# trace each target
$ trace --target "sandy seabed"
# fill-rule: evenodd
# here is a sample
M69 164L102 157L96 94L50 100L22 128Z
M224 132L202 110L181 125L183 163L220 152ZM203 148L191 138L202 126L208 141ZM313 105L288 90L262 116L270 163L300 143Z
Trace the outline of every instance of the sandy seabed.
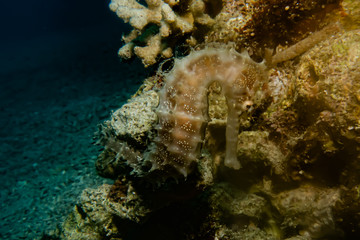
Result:
M109 181L98 176L94 166L100 147L94 145L93 137L99 123L108 118L111 112L122 105L136 90L146 76L146 72L138 61L129 64L120 62L115 53L120 43L119 36L114 35L113 31L103 26L95 26L73 32L51 33L28 40L3 44L0 68L0 178L1 185L0 194L1 212L0 239L40 239L43 234L55 229L65 218L74 206L83 189L95 187Z

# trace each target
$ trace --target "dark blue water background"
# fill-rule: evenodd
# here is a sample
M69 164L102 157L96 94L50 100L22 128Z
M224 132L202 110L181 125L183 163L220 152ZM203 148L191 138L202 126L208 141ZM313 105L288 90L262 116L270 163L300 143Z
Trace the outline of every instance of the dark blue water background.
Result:
M110 112L121 106L136 90L143 80L147 73L138 61L127 63L121 63L116 54L121 44L121 36L131 29L108 9L108 1L96 0L20 0L18 1L1 1L0 6L0 147L0 202L1 206L0 227L0 239L33 239L51 231L63 220L73 207L84 188L95 187L107 181L96 175L94 164L100 149L93 145L93 136L98 124L110 117Z

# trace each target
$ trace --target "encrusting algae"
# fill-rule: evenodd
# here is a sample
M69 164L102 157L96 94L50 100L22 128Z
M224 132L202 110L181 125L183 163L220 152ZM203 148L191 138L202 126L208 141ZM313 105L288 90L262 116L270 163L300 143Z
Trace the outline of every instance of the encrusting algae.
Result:
M98 134L99 142L104 148L95 165L100 175L116 180L112 186L105 185L97 189L87 189L58 234L60 239L241 239L356 239L360 237L360 58L360 33L357 14L360 8L356 1L325 0L321 1L244 1L226 0L178 1L172 0L146 1L147 6L131 0L112 0L110 7L123 19L130 22L134 29L124 47L142 59L145 65L153 65L170 55L161 53L170 47L172 54L176 51L176 46L185 45L190 49L187 56L175 60L171 70L164 72L160 70L147 79L130 101L112 114L111 119L104 122ZM138 52L151 51L148 60ZM144 34L149 34L141 43L135 39ZM182 35L172 46L172 39ZM147 31L154 26L160 31ZM129 9L134 15L125 15Z

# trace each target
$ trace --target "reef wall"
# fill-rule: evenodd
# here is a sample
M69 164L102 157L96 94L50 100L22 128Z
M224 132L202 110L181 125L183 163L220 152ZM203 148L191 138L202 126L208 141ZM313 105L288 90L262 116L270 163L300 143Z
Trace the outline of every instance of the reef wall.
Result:
M176 21L170 22L166 13L175 15L174 19L192 15L194 23L184 42L194 37L199 45L191 50L187 56L175 60L171 70L165 71L161 64L158 71L148 78L129 102L113 113L110 119L104 122L98 133L99 144L105 147L96 164L99 175L116 180L112 186L105 185L97 189L86 189L74 210L59 232L60 239L296 239L355 239L360 237L360 56L359 4L355 1L225 1L146 1L147 7L133 1L113 0L110 6L122 18L130 23L138 33L150 22L161 29L164 25L176 28ZM205 31L196 27L202 17L212 22ZM196 3L205 7L204 15L200 15L194 10ZM138 14L135 20L123 14L130 9ZM265 40L257 36L266 25L270 29L263 33L269 37ZM152 64L159 60L158 53L152 56ZM133 52L137 43L130 40ZM273 32L277 25L280 32Z

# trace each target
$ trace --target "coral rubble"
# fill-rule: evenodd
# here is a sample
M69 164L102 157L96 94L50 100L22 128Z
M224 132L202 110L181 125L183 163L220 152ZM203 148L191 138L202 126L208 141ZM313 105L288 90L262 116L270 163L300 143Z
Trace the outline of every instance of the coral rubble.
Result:
M99 132L99 143L105 147L98 159L96 167L101 176L116 179L113 186L104 185L94 190L85 189L80 202L63 225L61 239L182 239L356 239L360 237L360 63L360 31L356 21L350 24L348 19L358 19L351 14L359 11L359 6L344 0L345 13L335 14L336 24L331 24L313 34L306 33L285 35L291 40L286 48L269 56L262 55L266 60L258 63L247 55L234 51L248 40L247 36L231 45L209 43L194 50L186 57L175 61L173 69L167 72L159 71L148 79L128 103L112 114L111 119L104 123ZM274 7L277 2L282 12L298 13L298 19L276 18L281 26L292 26L298 23L300 28L308 21L321 25L321 20L328 21L326 14L341 8L341 1L321 1L321 6L312 1L283 1L286 6L278 1L237 1L223 0L224 9L242 9L247 6L253 13L252 30L267 21L272 21L278 9ZM179 15L182 4L192 4L196 1L147 1L148 9L133 1L114 1L117 8L125 7L145 12L154 10L165 3ZM255 41L249 48L281 44L276 40L279 36L272 35L270 42ZM237 21L243 17L243 10L237 13L233 10L230 15ZM220 26L223 13L214 16L216 28ZM304 16L299 13L295 3L304 8ZM248 28L244 25L240 32L245 35ZM159 23L147 17L147 22ZM229 151L235 157L229 161ZM310 20L308 13L312 13L314 19Z

